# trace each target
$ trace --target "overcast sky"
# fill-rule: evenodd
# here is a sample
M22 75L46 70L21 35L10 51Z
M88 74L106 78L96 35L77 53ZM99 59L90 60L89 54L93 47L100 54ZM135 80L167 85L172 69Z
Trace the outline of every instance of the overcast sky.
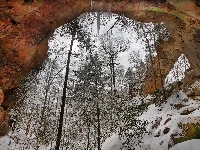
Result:
M117 24L116 24L114 28L112 30L114 37L122 37L125 39L129 39L131 43L130 45L130 49L124 52L119 54L119 63L125 67L126 68L128 68L130 65L128 61L129 56L132 51L139 51L142 59L143 58L144 59L145 54L143 49L144 45L143 45L138 41L136 41L137 34L133 32L128 31L124 32L118 30L122 27ZM109 19L102 21L106 24L105 25L100 25L99 36L107 32L113 25L116 21L116 16L118 15L112 14L113 16ZM50 48L54 45L60 43L58 46L58 47L62 47L63 45L67 45L68 49L70 44L70 39L68 39L61 37L59 34L55 36L55 40L48 43ZM96 42L95 44L96 46L100 46L98 39L99 38L94 35L98 35L97 28L97 19L95 19L94 24L87 28L92 32L93 39L96 38ZM77 48L78 43L79 42L75 41L73 46L73 50L77 51L78 50L78 46ZM103 20L103 16L101 13L101 20ZM59 31L59 28L58 29Z

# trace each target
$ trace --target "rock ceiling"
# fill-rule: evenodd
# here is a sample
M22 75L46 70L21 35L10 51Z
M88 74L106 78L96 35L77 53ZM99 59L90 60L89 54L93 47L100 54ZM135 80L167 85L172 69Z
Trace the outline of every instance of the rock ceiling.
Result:
M4 93L10 89L17 86L20 79L27 75L28 72L35 66L46 58L48 46L48 40L56 28L70 21L84 12L97 11L111 11L114 13L124 13L125 16L137 21L146 22L164 22L171 35L169 42L163 42L158 46L158 50L161 56L161 64L163 66L163 75L167 74L181 53L185 54L189 60L192 68L198 70L200 66L200 4L194 0L94 0L92 4L92 10L90 0L61 0L57 1L49 0L1 0L0 3L0 103L5 98ZM0 113L0 121L3 116L5 119L5 114Z

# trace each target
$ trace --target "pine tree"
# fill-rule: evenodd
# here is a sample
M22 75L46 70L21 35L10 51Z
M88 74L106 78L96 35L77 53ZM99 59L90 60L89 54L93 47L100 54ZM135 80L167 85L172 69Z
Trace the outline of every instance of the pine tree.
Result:
M82 118L82 127L85 123L88 132L87 133L87 149L90 147L92 142L90 141L93 138L90 132L91 127L93 126L95 131L97 135L96 134L97 139L93 139L95 142L96 140L95 145L97 146L98 150L100 150L101 138L101 124L100 117L101 119L101 114L102 96L105 91L104 91L106 76L104 75L103 68L103 61L100 60L98 55L96 52L95 54L89 53L89 54L86 59L86 62L76 71L75 72L75 76L77 79L74 92L74 99L79 102L78 103L76 107L79 107L81 114L80 118Z

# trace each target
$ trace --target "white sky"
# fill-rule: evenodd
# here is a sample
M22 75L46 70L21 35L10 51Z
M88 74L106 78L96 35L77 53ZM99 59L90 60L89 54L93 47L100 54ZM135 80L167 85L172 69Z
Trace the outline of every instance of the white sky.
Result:
M143 61L145 57L144 44L143 45L139 39L137 42L136 37L137 39L137 34L130 28L128 28L129 31L126 30L123 32L119 30L123 28L118 24L116 24L114 28L112 30L114 37L122 37L125 39L129 39L130 41L130 47L127 51L123 52L118 55L118 61L117 63L124 66L125 68L126 69L131 66L131 65L128 60L131 52L135 51L137 52L139 51L140 56ZM106 33L113 25L116 22L117 18L116 20L117 15L113 13L111 19L103 19L103 16L106 16L106 14L101 14L101 19L105 25L102 25L100 26L99 35L100 36ZM100 43L98 39L97 24L97 18L93 16L94 14L93 12L93 14L87 14L87 15L86 19L90 18L90 15L91 15L91 18L95 18L94 23L88 27L87 25L86 28L86 29L92 33L92 38L97 40L95 44L97 47L100 46ZM55 37L55 40L49 42L49 47L51 48L57 44L57 43L61 43L56 47L62 47L65 45L67 45L66 51L69 50L71 39L66 39L65 37L61 37L58 33ZM165 82L169 82L166 85L173 82L177 80L181 80L184 76L184 75L179 76L179 79L175 79L177 78L173 76L173 73L175 69L173 68L167 77L165 81ZM79 48L76 46L79 44L78 41L74 41L73 50L73 51L77 52ZM181 69L180 73L184 74L185 70L184 68L185 64L183 63L182 62L183 69ZM78 66L77 62L75 58L72 58L72 63ZM175 67L176 66L181 64L175 63ZM87 24L86 20L83 24ZM182 58L182 54L179 59ZM187 65L189 66L188 62ZM84 14L81 15L84 16ZM181 68L181 67L182 66L178 67ZM101 21L100 24L102 23Z
M143 48L143 45L138 41L136 41L137 34L133 32L120 32L119 29L122 28L118 25L116 25L112 30L115 37L119 37L118 36L125 38L123 39L129 39L131 43L130 45L130 49L124 52L119 54L118 57L118 62L126 68L127 68L131 65L130 64L128 60L129 57L131 52L134 51L140 51L141 57L143 60L145 55ZM107 31L116 21L116 16L115 14L111 14L114 16L109 20L108 19L105 26L101 25L100 27L99 34L101 35L107 32ZM55 36L55 40L49 42L49 47L51 48L56 42L62 43L62 45L68 45L68 49L70 44L70 39L65 40L67 39L63 37L62 38L59 34ZM89 30L92 30L92 35L94 39L97 38L96 46L99 45L98 38L94 36L98 34L97 29L97 19L95 19L93 26L92 24ZM77 51L78 51L78 46L77 48L78 43L79 42L75 41L73 47L74 50ZM103 16L102 14L101 17Z

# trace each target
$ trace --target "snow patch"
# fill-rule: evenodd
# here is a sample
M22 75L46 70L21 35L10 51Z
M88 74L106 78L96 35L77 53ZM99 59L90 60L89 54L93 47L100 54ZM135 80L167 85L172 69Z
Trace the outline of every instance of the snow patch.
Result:
M171 148L170 150L199 150L200 148L199 147L200 139L194 139L190 140L183 142L180 143Z
M112 136L106 139L102 146L102 150L119 150L121 147L123 142L119 139L117 134L113 134Z

